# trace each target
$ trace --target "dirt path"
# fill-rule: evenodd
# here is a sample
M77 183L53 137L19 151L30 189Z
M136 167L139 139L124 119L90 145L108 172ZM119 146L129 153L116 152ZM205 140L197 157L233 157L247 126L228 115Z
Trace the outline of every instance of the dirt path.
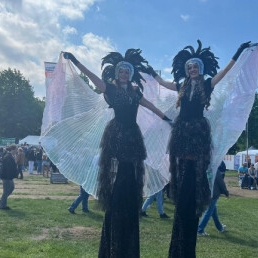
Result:
M15 179L15 189L13 193L9 198L20 198L43 199L62 199L73 200L79 193L79 186L70 181L66 184L56 183L54 184L50 183L50 178L46 178L41 175L33 174L35 175L29 175L25 171L23 180L19 179ZM237 179L236 177L226 177L225 180L226 184L231 196L241 197L258 198L258 190L254 190L242 189L238 186ZM0 195L2 192L2 182L0 179Z
M242 197L254 198L258 198L258 190L254 190L242 189L238 186L238 181L237 177L225 177L225 182L227 186L227 188L231 196Z
M53 183L55 184L50 183L50 178L43 177L42 175L37 175L34 171L34 175L29 175L25 171L23 179L14 179L15 189L10 198L19 198L42 199L66 199L71 200L78 196L79 192L79 186L70 181L66 184L62 183ZM2 182L0 179L0 193L2 193L2 188L1 186Z

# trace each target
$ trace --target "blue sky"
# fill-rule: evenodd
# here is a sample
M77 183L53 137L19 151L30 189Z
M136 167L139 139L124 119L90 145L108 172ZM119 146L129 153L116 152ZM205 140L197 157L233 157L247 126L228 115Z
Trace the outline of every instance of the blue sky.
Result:
M60 51L70 51L86 66L98 75L101 74L100 66L101 58L111 51L117 51L123 53L129 48L142 48L142 54L154 68L161 71L163 78L172 80L171 71L171 65L174 55L185 46L190 45L197 47L197 39L201 40L204 48L210 46L212 50L219 59L219 64L222 69L233 55L240 44L247 41L258 42L258 0L121 0L2 0L0 4L0 70L11 68L19 70L34 88L35 96L40 97L45 96L45 84L44 61L57 62Z

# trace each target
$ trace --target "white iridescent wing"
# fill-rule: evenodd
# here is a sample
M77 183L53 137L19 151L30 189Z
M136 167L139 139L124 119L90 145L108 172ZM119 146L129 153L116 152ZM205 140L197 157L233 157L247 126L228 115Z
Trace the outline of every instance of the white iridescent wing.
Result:
M95 196L97 186L99 145L102 134L106 124L113 116L112 110L108 109L107 105L104 100L102 94L95 93L83 80L78 74L71 62L63 58L61 53L60 58L55 70L53 80L47 89L46 101L41 132L41 143L45 151L51 160L68 179L78 184L83 186L85 190Z
M211 96L211 105L207 111L205 111L205 116L209 119L211 126L211 131L213 144L211 164L211 169L213 173L213 181L214 183L215 174L219 165L231 146L235 144L245 127L254 102L255 94L258 88L258 47L254 45L253 47L247 49L241 56L237 62L227 74L216 86Z
M137 120L143 134L147 151L147 158L145 162L145 168L146 172L145 181L144 192L147 197L163 189L165 185L169 183L170 179L169 166L169 157L167 151L167 145L169 140L171 129L171 125L140 105ZM153 77L146 74L141 74L147 82L143 83L144 89L143 93L145 98L151 102L163 112L173 121L177 115L179 111L175 108L177 96L177 93L166 89L158 84L153 78Z
M64 175L70 180L83 186L86 191L96 197L98 169L99 143L105 127L113 116L113 110L109 109L102 95L96 94L79 76L70 61L65 60L61 55L54 73L54 79L47 89L46 104L44 112L41 136L41 143L48 156ZM235 143L244 128L253 103L255 91L258 86L258 53L257 46L245 51L235 66L215 88L212 94L211 105L204 115L210 120L214 147L212 153L211 167L213 174L230 147ZM169 162L166 150L170 132L170 125L143 107L139 107L137 121L143 133L148 157L145 163L146 169L144 192L148 196L162 189L169 180ZM146 82L144 86L144 96L164 112L173 120L179 112L175 107L177 94L160 87L151 76L144 75Z
M229 149L238 139L244 129L251 110L253 105L255 94L258 88L258 45L253 45L242 54L238 61L223 79L216 86L211 96L211 102L208 111L204 111L205 116L210 122L211 126L212 144L213 142L210 167L207 173L210 180L210 187L212 191L217 168L223 159ZM152 123L139 123L144 133L148 155L146 162L152 169L159 170L159 174L163 174L165 179L169 178L168 170L169 166L169 161L166 152L166 148L169 136L170 130L169 126L164 126L164 122L162 122L157 117L152 116ZM178 113L175 106L177 95L159 87L151 77L146 75L146 85L144 85L144 96L149 99L169 117L173 120ZM144 121L144 117L143 113L139 112L139 121ZM152 187L156 184L151 183Z
M51 160L58 168L61 173L70 180L82 186L87 192L96 197L98 170L99 146L104 129L113 116L113 110L108 108L102 94L98 95L79 76L71 62L63 58L61 54L53 76L53 80L47 88L46 104L43 117L40 141L45 151ZM157 133L153 134L152 130L158 125L162 137L162 141L167 142L167 138L162 132L164 127L170 126L147 110L142 108L139 111L138 121L142 126L144 136L149 143L146 149L151 156L155 150L155 160L153 157L146 161L145 191L145 195L150 195L162 189L168 183L168 163L165 158L165 145L152 140L157 139ZM153 123L158 120L159 121L154 128ZM159 169L164 165L167 169ZM165 161L160 162L161 158ZM156 162L158 157L159 162Z

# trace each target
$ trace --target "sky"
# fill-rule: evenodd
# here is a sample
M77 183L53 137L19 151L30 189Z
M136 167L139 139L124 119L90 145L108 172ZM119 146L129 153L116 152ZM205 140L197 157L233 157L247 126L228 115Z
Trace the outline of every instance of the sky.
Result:
M258 0L252 0L108 0L0 0L0 72L9 68L19 70L25 79L29 80L30 84L33 88L35 97L43 98L45 94L45 77L44 62L57 62L61 51L68 51L73 53L77 59L93 72L99 76L101 75L101 58L113 51L117 51L124 55L125 51L129 48L138 48L142 50L142 55L156 70L160 70L163 79L172 80L171 67L173 57L187 45L192 45L196 50L198 38L202 41L203 47L209 47L219 59L220 68L224 67L229 61L241 43L249 41L258 42Z

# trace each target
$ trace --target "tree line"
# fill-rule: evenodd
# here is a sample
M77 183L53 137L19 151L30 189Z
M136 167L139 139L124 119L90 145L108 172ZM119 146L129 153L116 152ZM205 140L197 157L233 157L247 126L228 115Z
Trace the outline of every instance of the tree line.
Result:
M9 68L0 72L0 137L21 139L29 135L40 135L41 130L41 126L45 102L44 97L42 100L34 96L33 88L30 83L18 70ZM258 148L258 94L256 93L254 102L248 121L248 135L246 130L244 130L236 143L229 149L228 154L234 154L247 148L247 141L248 143L248 147L252 146ZM88 83L92 89L96 91L94 87L89 84L89 80L85 76L81 75L82 78Z
M255 97L253 106L246 125L245 129L240 136L237 142L229 149L228 154L232 154L233 155L238 152L241 151L245 150L250 147L258 148L258 93L256 93L254 97Z
M34 93L33 88L30 84L29 80L25 79L23 75L18 70L9 68L0 72L0 137L4 137L11 138L21 139L29 135L40 135L43 112L45 104L44 100L34 97Z

